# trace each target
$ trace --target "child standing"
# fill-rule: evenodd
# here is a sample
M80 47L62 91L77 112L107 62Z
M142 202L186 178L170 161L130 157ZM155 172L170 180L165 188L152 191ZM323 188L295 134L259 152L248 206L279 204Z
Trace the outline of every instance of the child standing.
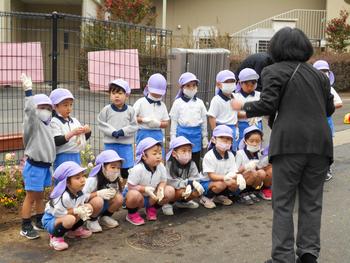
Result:
M331 87L331 93L334 97L334 103L335 109L339 109L343 106L341 98L333 87L333 85L335 81L335 77L333 73L330 69L328 62L324 60L317 60L313 65L314 67L322 72L329 78ZM333 138L335 134L335 130L333 120L331 116L327 117L327 118L329 126L332 132L332 133ZM327 173L326 179L324 180L329 181L333 176L332 171L330 167Z
M104 107L98 116L98 126L104 135L104 146L105 150L111 149L117 152L119 156L125 160L122 165L121 174L122 178L126 179L128 176L128 169L133 167L134 159L133 149L134 135L138 128L134 109L130 106L125 104L126 100L130 94L131 91L127 82L121 79L116 79L109 84L109 91L110 99L112 103Z
M199 204L192 200L202 195L204 191L204 189L199 182L200 178L199 173L197 167L193 161L191 160L192 156L192 148L193 144L183 136L179 136L172 140L170 144L170 148L167 154L166 158L167 162L166 164L168 175L167 183L171 186L175 188L175 205L180 208L198 208Z
M242 143L241 141L240 146L240 150L237 151L236 158L236 165L241 173L242 172L245 179L248 187L245 191L241 193L240 202L249 205L253 204L255 202L260 202L259 198L255 195L254 191L260 190L259 194L263 199L267 200L271 200L272 194L271 190L272 180L272 171L271 167L268 167L268 164L262 165L262 160L263 156L260 154L261 150L261 146L263 137L263 132L257 127L255 125L248 127L244 130Z
M50 123L52 112L52 101L44 94L38 94L32 97L32 80L23 73L21 79L25 94L25 100L23 132L23 138L25 149L24 153L27 158L23 171L24 188L26 193L22 208L22 226L20 235L30 239L35 239L40 237L36 230L42 230L43 228L41 221L44 211L44 204L43 200L45 187L51 186L51 173L50 168L55 158L56 150L54 140L51 133ZM36 213L35 217L34 228L31 219L31 213L34 203Z
M76 118L69 116L71 115L74 99L72 93L68 89L58 88L51 92L50 98L54 106L53 117L50 124L56 145L56 158L54 164L54 170L61 164L66 161L73 161L80 165L81 164L80 153L85 147L85 142L91 137L91 130L88 125L82 126Z
M93 203L96 208L98 205L102 207L102 198L96 198L92 199L92 195L83 193L82 190L85 183L85 178L84 173L86 169L71 161L67 161L62 164L55 170L54 174L57 184L51 193L49 202L46 204L45 213L42 219L42 223L45 229L50 234L50 247L58 251L67 249L68 245L64 240L65 233L68 238L74 238L78 237L83 238L89 238L93 233L83 227L84 222L91 216L97 215L92 206Z
M234 97L243 103L248 102L260 100L260 92L256 91L257 84L259 76L254 69L249 68L245 68L239 72L239 83L237 86L236 92L234 95ZM242 113L240 111L238 114L238 120L239 133L238 146L242 139L244 130L248 127L254 125L258 127L262 130L262 118L258 117L246 119L242 117Z
M147 219L151 221L157 220L157 208L168 203L174 199L174 188L170 186L166 185L167 175L166 169L162 162L162 143L154 139L149 137L140 141L136 148L136 165L129 171L128 184L123 193L124 198L126 198L126 205L128 212L126 219L129 222L134 225L140 225L144 224L144 220L138 212L139 208L145 207ZM173 215L172 207L165 207L162 213L169 215Z
M213 131L213 136L209 148L210 149L205 155L203 161L203 178L201 179L201 183L205 191L204 195L201 197L200 202L202 204L207 208L214 208L216 207L215 203L219 203L225 205L231 205L232 201L226 196L229 194L235 194L240 190L245 189L245 181L242 175L237 173L238 171L235 162L235 158L231 150L233 138L232 129L225 125L217 125Z
M105 150L96 157L96 165L90 173L83 190L84 193L96 193L100 197L104 199L104 203L102 209L96 217L92 217L87 223L87 227L93 232L102 232L101 224L107 228L114 228L119 225L118 221L112 218L112 216L122 205L123 199L120 191L122 185L120 175L120 170L123 160L114 150Z
M216 94L211 100L209 109L207 114L209 118L209 123L212 130L214 130L217 125L226 125L232 129L233 137L234 138L232 148L235 152L237 147L236 142L238 138L237 113L238 112L233 110L230 104L230 101L232 97L232 94L236 88L236 81L235 74L231 71L227 70L223 70L218 73L216 77Z
M193 73L185 72L180 77L178 82L180 86L180 89L170 111L171 123L170 135L172 140L176 137L183 136L193 143L192 152L192 159L196 164L199 171L200 169L200 154L201 148L207 148L208 144L207 119L205 106L202 100L196 97L199 81Z
M166 92L167 83L165 78L160 74L156 73L149 78L147 86L144 91L145 97L138 99L133 106L135 113L137 117L137 121L139 125L139 129L136 136L136 145L143 139L147 137L151 137L158 141L163 142L163 134L162 129L168 128L169 122L169 117L167 109L162 99Z

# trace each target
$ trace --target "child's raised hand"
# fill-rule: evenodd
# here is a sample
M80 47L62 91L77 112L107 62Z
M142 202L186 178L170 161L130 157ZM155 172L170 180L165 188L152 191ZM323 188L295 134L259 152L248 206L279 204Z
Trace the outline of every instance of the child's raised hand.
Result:
M191 195L192 190L191 185L187 185L185 190L182 194L182 196L185 200L186 199Z
M24 89L24 91L26 91L32 89L32 82L31 78L24 73L22 73L20 77L21 83L22 81L22 85Z

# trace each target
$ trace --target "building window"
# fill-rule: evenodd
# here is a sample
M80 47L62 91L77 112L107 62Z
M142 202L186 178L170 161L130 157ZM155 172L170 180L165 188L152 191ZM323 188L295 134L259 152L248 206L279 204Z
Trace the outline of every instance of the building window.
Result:
M260 52L267 52L269 46L269 42L271 41L267 40L259 40L257 44L258 46L257 45L257 50L258 54Z

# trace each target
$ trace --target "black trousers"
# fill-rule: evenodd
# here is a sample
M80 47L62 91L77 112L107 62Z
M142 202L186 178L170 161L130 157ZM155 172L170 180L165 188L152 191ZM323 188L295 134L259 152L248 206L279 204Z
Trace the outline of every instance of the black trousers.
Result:
M317 257L319 256L320 246L320 233L322 208L323 190L324 183L329 164L329 157L312 154L287 154L273 157L272 164L273 168L272 197L273 216L272 235L272 257L273 263L295 263L293 210L297 191L299 198L298 223L296 241L296 245L297 249L296 253L300 258L304 253L309 253Z

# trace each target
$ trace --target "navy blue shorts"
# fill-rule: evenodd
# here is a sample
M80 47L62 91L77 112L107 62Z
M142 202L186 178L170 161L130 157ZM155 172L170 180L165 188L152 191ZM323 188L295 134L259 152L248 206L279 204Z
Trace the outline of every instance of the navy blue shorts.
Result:
M150 207L149 198L148 196L143 196L144 200L144 207L146 208ZM126 187L125 187L122 193L123 197L123 204L125 204L126 200L126 196L128 192L128 188Z

